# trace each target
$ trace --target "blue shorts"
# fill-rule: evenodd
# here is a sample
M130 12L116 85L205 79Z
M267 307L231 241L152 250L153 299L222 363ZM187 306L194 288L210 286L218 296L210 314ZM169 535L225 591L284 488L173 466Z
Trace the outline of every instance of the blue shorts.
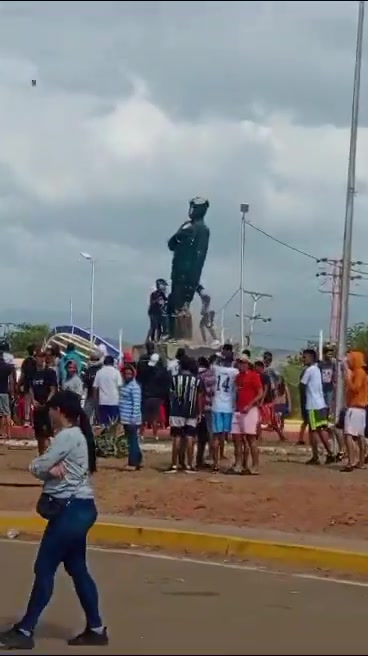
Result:
M223 412L212 412L212 430L214 434L225 433L230 433L232 426L232 421L233 413Z
M120 421L120 417L119 406L99 405L98 410L98 421L101 426L108 426L113 423Z
M279 414L280 415L284 418L288 416L289 412L289 408L287 404L286 403L282 403L280 404L275 404L274 408L275 412L275 414Z

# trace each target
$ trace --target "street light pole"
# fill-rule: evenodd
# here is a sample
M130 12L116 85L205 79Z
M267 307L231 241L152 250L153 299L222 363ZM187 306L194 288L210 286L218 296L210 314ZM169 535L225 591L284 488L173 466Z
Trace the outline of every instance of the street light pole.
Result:
M356 156L359 115L360 83L363 39L364 17L365 1L359 1L359 7L357 33L356 54L353 93L350 139L346 200L342 264L341 287L341 298L339 318L338 345L338 361L336 399L336 419L344 404L344 385L343 372L341 364L346 354L346 338L348 323L348 317L351 267L354 206L356 175Z
M244 280L245 258L245 235L246 215L249 211L249 205L243 203L240 205L241 217L240 252L240 286L239 284L240 292L240 340L241 350L243 350L245 345L244 324Z
M94 337L94 307L95 285L95 259L88 253L84 252L80 252L81 256L86 260L90 262L91 266L91 272L90 295L90 341L93 345Z
M92 257L91 262L91 281L90 304L90 338L91 344L93 344L94 338L94 306L95 274L95 261Z
M70 320L70 324L72 327L73 323L73 301L72 297L70 297L69 302Z

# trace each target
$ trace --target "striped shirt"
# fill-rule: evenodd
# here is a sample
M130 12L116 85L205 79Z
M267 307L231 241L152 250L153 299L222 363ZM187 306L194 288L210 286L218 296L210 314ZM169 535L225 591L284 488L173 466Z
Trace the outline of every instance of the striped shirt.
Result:
M140 425L142 424L141 401L142 396L141 393L141 388L139 384L135 379L124 383L120 389L119 398L119 404L120 420L122 424L129 424Z
M211 410L212 404L212 400L214 395L216 384L216 376L214 371L212 367L199 372L199 375L204 385L205 397L205 403L204 410Z
M198 400L199 394L203 392L204 387L200 377L193 375L190 373L182 373L172 377L170 393L170 416L188 419L196 419L199 413L198 406Z

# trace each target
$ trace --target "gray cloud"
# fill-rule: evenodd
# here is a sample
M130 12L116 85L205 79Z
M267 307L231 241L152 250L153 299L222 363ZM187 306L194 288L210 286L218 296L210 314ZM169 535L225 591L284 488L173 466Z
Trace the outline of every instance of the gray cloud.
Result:
M252 220L276 236L319 256L337 256L341 251L357 3L203 2L27 2L0 2L0 217L3 239L9 247L3 251L0 272L9 281L2 301L7 313L42 314L51 322L67 317L70 295L74 298L75 319L88 324L88 268L79 259L79 250L91 251L98 260L96 319L101 332L115 332L122 323L128 339L141 339L145 332L146 299L153 280L159 275L169 276L170 257L166 247L167 239L185 217L188 199L197 192L210 197L211 248L203 277L219 309L238 285L239 235L239 203L250 202ZM314 334L328 319L327 297L318 294L315 265L249 229L247 236L247 286L272 293L275 300L265 302L265 313L272 313L273 323L258 329L270 343L289 344L290 335ZM368 175L367 90L363 84L358 176L356 255L363 259ZM236 332L236 301L226 311L229 330ZM354 319L363 318L364 300L355 299L350 310ZM37 78L37 87L31 87L31 78Z

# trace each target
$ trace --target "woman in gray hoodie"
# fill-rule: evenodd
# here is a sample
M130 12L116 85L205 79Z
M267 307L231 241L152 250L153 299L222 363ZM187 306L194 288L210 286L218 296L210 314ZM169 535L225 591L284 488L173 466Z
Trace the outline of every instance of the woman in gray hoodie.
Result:
M30 471L35 477L43 482L43 492L37 505L37 510L48 522L39 549L34 568L35 579L25 615L17 624L7 631L0 633L0 647L4 649L29 650L34 648L33 633L41 614L51 599L56 571L61 563L73 581L76 592L86 617L86 629L67 643L72 646L92 646L101 647L108 644L107 632L100 617L96 585L87 568L86 557L87 534L96 521L97 513L90 476L96 468L95 450L88 420L81 408L79 397L72 391L59 391L48 402L50 418L56 433L47 451L32 461Z

